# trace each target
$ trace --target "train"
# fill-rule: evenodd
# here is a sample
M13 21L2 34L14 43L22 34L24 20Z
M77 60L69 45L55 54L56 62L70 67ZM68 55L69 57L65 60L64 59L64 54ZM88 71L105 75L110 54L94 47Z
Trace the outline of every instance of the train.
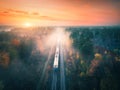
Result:
M53 66L53 70L57 71L58 69L59 63L59 59L60 53L59 46L57 46L56 49L54 60Z

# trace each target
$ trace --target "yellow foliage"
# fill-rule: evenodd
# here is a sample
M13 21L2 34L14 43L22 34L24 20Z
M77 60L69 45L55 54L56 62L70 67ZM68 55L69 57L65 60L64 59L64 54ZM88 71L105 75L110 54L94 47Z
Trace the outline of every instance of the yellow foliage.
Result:
M85 76L85 74L86 73L82 72L81 71L80 76Z
M98 53L97 53L93 56L95 56L95 60L101 60L102 59L102 55Z
M82 60L79 62L82 64L85 62Z
M76 54L76 59L80 59L78 58L80 57L78 51Z
M116 55L115 59L116 61L120 61L120 57L117 57Z

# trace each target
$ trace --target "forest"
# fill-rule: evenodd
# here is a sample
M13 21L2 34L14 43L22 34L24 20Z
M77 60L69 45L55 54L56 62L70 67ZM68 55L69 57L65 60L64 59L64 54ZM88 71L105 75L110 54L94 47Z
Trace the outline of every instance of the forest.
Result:
M66 31L71 32L70 37L73 40L72 45L75 49L75 50L70 51L73 53L69 53L67 58L66 65L66 75L67 79L66 82L67 86L67 90L119 90L120 88L119 84L120 82L120 69L119 71L120 65L120 27L108 26L100 26L96 27L68 27ZM77 51L78 53L75 52Z
M46 30L45 32L44 28L39 28L41 29L38 33L38 27L34 32L32 29L14 28L13 30L9 32L3 31L0 32L0 90L35 90L40 79L43 71L44 66L46 61L49 48L44 49L44 41L46 40L43 40L46 35ZM48 73L50 69L48 65L46 73ZM46 54L42 53L42 51L46 51ZM36 45L40 45L39 48L37 48L38 46ZM35 44L38 43L40 44Z
M71 41L71 48L70 50L67 46L65 49L66 51L65 56L65 62L66 90L120 90L120 85L119 87L120 79L120 46L120 27L110 26L97 26L95 27L66 27L65 32L69 32L69 38ZM12 31L8 32L4 31L0 31L0 90L36 90L37 85L39 81L42 76L42 73L45 67L45 63L47 62L48 55L51 47L44 47L46 46L45 42L46 40L45 38L49 36L55 30L51 30L55 27L50 27L46 29L47 28L41 27L43 28L38 28L27 30L25 29L21 30L21 28L14 28ZM54 53L53 51L51 59L46 68L45 75L45 80L41 83L41 87L42 86L48 87L43 89L44 90L50 90L50 86L51 80L50 78L52 70L52 66Z

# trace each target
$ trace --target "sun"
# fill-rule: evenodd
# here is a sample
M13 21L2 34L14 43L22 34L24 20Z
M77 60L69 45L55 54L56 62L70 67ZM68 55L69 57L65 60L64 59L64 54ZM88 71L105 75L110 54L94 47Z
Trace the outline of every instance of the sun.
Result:
M23 26L28 27L32 27L33 26L32 23L27 22L23 24L25 25Z

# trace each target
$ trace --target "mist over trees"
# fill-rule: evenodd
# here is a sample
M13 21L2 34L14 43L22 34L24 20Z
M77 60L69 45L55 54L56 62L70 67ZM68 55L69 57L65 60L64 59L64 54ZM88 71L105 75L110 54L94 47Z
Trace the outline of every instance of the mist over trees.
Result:
M67 48L64 48L66 53L65 62L66 90L120 90L120 85L119 87L120 79L120 69L119 71L120 65L120 27L108 26L101 26L97 27L66 27L66 28L65 32L69 32L70 34L69 38L71 42L71 48L65 47ZM45 43L47 39L44 39L54 31L53 27L42 27L40 28L33 28L22 30L22 28L14 28L13 31L8 32L2 31L0 31L0 90L36 90L36 88L41 77L47 60L50 49L50 47L45 48ZM46 90L50 90L51 77L53 59L54 57L54 53L52 53L52 55L51 59L46 68L45 75L45 79L46 80L39 84L44 88L41 89Z
M35 90L39 81L41 77L41 75L43 71L44 65L47 59L47 56L42 53L41 53L39 49L37 49L36 43L36 39L35 35L37 36L38 36L39 41L43 42L42 41L42 36L46 35L45 30L44 33L41 29L36 35L36 31L26 31L18 29L14 29L13 31L9 32L1 31L0 34L0 90ZM43 43L42 43L43 45L45 44ZM33 33L34 35L32 35Z

